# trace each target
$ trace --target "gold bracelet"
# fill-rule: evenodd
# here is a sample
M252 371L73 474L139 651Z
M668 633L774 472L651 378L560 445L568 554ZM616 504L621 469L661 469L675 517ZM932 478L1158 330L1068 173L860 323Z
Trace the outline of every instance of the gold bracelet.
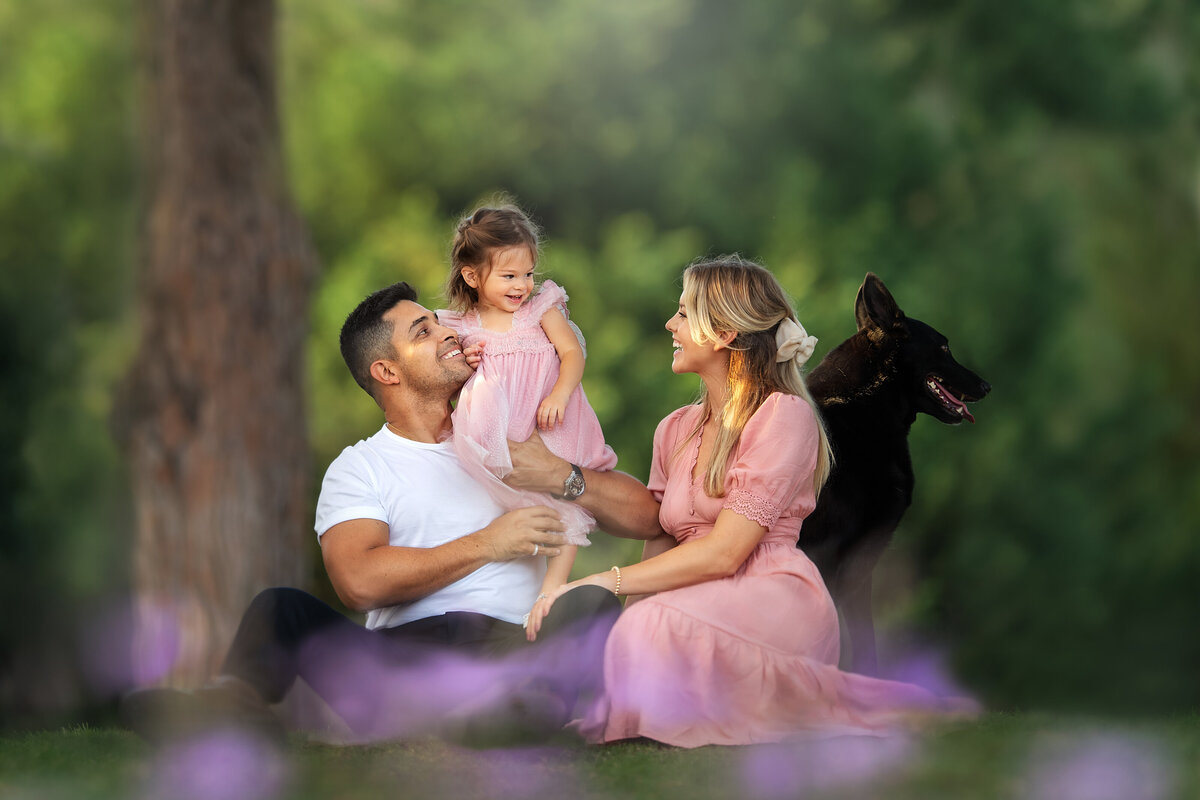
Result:
M611 571L615 571L616 575L616 581L615 586L613 590L615 596L620 596L621 575L621 571L619 566L614 565L611 569Z

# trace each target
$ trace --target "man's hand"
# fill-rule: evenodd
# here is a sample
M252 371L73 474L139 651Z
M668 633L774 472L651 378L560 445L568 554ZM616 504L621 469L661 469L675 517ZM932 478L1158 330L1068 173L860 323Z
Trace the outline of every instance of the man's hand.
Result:
M562 533L565 527L556 513L544 506L534 506L509 512L496 519L478 534L486 541L491 550L491 561L500 562L526 557L539 556L553 557L558 555L565 542Z
M513 469L503 480L513 488L550 493L561 493L564 482L571 471L570 463L551 452L544 444L536 429L527 441L523 442L508 441Z

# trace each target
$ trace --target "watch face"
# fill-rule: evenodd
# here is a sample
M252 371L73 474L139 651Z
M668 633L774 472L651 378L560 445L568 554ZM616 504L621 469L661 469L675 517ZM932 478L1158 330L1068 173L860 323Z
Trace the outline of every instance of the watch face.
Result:
M583 492L585 488L585 482L581 471L575 466L564 483L564 496L573 499L579 497Z

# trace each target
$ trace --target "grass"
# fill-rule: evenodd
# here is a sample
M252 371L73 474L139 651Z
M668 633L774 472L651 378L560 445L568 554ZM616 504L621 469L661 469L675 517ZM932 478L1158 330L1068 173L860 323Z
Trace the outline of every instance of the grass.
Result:
M970 722L947 723L903 739L846 738L750 748L671 749L642 741L590 748L565 739L536 748L469 750L430 738L365 746L336 746L294 737L282 752L249 741L211 740L156 750L121 730L83 728L0 737L0 798L203 798L207 800L250 800L254 798L371 798L622 798L890 798L1022 798L1148 800L1200 797L1200 716L1193 714L1137 722L992 713Z

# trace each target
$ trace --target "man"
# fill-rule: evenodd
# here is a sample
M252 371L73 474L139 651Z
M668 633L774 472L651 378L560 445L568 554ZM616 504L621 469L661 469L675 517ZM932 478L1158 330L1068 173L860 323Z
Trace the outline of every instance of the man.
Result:
M341 333L341 352L354 378L384 411L384 427L372 437L345 449L329 467L321 489L316 523L324 564L336 593L349 609L368 613L365 629L298 589L269 589L257 596L244 616L219 675L200 690L141 689L125 696L121 714L130 727L152 741L229 721L278 737L283 730L267 706L280 701L300 676L361 736L398 735L416 730L453 709L473 707L484 720L500 715L537 733L563 724L579 690L598 678L603 641L620 608L616 597L595 586L574 590L555 603L534 645L526 643L521 621L536 599L547 557L560 552L562 523L547 507L504 512L463 470L450 443L452 400L474 370L455 335L417 302L417 293L403 281L370 295L348 316ZM658 533L657 508L639 481L623 473L583 471L550 454L536 438L514 447L514 484L569 495L594 514L604 531L643 540Z

